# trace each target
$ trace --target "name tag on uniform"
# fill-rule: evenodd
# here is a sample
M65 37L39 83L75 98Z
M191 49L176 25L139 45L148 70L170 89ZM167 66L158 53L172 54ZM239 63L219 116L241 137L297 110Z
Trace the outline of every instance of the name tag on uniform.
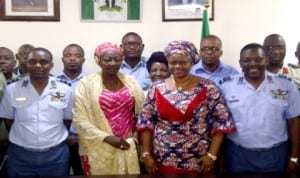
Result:
M18 97L17 96L16 101L25 101L28 100L24 97Z
M228 101L229 103L233 103L241 101L237 98L235 97L237 96L231 96L231 97Z

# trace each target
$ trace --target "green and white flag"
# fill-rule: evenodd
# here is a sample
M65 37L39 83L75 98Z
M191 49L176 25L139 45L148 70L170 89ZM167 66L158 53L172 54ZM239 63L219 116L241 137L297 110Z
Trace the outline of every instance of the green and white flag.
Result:
M81 0L81 19L84 20L103 21L107 21L111 22L116 21L137 21L141 20L141 0Z

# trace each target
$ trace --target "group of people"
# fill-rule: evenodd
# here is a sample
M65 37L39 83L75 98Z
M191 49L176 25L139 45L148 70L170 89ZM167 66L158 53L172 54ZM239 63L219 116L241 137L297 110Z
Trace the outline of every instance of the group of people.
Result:
M37 48L27 44L21 46L16 56L18 67L14 69L16 64L12 50L0 46L0 90L1 94L0 111L1 124L5 123L9 136L7 141L5 133L1 132L1 159L7 159L6 169L9 177L26 176L61 176L70 174L70 166L74 175L138 174L145 173L210 174L216 172L294 172L298 169L300 153L300 96L299 89L295 83L299 83L299 65L290 64L286 67L283 62L286 48L284 40L279 34L268 35L262 45L255 43L246 44L241 50L239 62L242 73L221 61L222 52L222 40L213 34L201 39L199 51L193 43L181 40L170 41L162 51L153 52L148 59L142 56L144 46L141 36L134 32L124 34L120 45L109 43L103 43L97 46L94 53L95 62L102 69L98 72L88 75L81 70L85 60L83 48L77 44L71 44L65 47L62 54L63 72L55 76L49 73L54 64L51 52L45 48ZM295 54L300 61L300 44ZM2 131L6 128L2 125Z

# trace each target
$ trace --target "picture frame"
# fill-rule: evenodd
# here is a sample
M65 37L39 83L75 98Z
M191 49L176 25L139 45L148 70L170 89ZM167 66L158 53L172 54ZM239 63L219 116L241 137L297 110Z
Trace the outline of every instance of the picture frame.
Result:
M198 21L202 20L203 10L206 8L208 12L208 16L210 21L214 20L214 0L162 0L162 20L165 21ZM210 7L205 7L206 4L210 5L208 6Z
M0 3L0 20L9 21L60 21L60 0L30 0L26 1L22 0L1 0Z
M142 17L142 0L81 0L81 21L94 22L100 21L101 22L140 22Z

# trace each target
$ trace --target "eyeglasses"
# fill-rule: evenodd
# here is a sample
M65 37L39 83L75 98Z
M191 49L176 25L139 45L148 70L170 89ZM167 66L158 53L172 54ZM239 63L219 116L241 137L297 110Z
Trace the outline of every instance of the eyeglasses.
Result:
M127 43L123 43L123 46L127 48L133 46L135 48L139 47L141 44L142 43L136 42L125 42Z
M210 51L215 52L221 51L220 50L220 49L216 47L205 47L200 49L201 51L206 53Z

